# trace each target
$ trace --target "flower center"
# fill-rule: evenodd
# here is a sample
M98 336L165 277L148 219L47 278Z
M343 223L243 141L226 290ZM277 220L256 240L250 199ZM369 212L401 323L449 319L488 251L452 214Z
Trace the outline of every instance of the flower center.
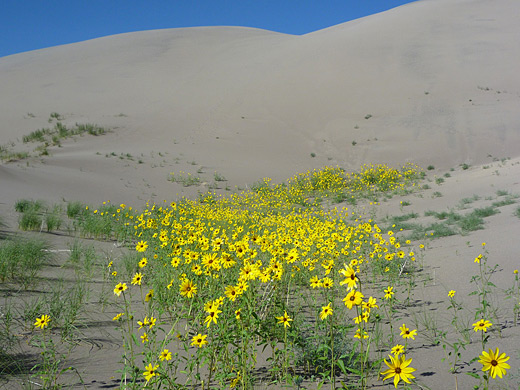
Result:
M350 301L355 301L355 297L353 294L350 298Z
M402 373L401 372L401 371L400 367L396 367L395 369L395 373L398 374Z
M496 360L492 360L491 363L492 366L497 366L498 364L498 362Z

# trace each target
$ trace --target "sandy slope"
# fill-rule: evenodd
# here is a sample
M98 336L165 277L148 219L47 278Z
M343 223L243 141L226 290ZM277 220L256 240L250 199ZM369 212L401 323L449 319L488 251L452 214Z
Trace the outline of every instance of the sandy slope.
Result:
M44 166L36 162L32 169L11 164L2 166L0 179L17 178L9 186L38 177L49 183L50 190L63 187L67 195L100 201L96 185L113 185L113 195L124 197L125 188L104 177L107 172L117 172L121 167L94 154L170 152L167 161L180 158L177 170L187 170L194 161L211 173L219 171L235 185L243 186L268 175L280 181L296 172L332 163L352 169L366 162L402 163L408 161L447 168L463 163L483 163L489 154L500 157L517 156L520 144L520 83L516 66L520 61L520 29L515 18L520 6L516 0L502 0L494 2L437 0L419 2L299 37L248 28L222 27L161 30L124 34L0 58L0 144L20 140L21 136L46 125L51 111L65 115L64 123L89 122L116 128L110 137L78 140L74 148L65 145L63 150L52 150ZM142 189L144 198L180 193L180 188L163 185L165 171L140 169L122 177L141 189L144 180L158 186L156 191ZM65 189L69 180L78 179L87 187L75 193ZM52 197L55 193L41 189L42 195ZM68 169L54 170L54 166L63 166Z
M140 206L149 199L157 202L181 196L193 196L215 185L215 171L229 180L216 183L220 192L245 187L266 176L280 181L305 170L337 164L351 171L364 163L402 164L411 161L423 166L434 165L439 176L455 167L444 183L405 199L396 198L377 207L378 218L415 211L426 224L425 210L443 211L457 206L461 199L477 194L481 199L471 207L486 206L500 189L520 195L520 79L517 72L520 61L520 3L516 0L424 0L382 13L302 36L293 36L248 28L220 27L162 30L125 34L0 58L0 145L13 143L12 150L33 149L36 145L22 145L21 136L50 125L47 121L51 112L62 113L66 126L90 122L113 129L108 134L96 137L87 135L64 141L61 147L49 147L50 155L0 164L0 212L13 227L17 220L12 206L18 198L39 198L54 202L76 200L98 204L106 199ZM470 291L469 270L484 241L494 262L501 264L497 277L502 288L509 287L512 269L518 268L520 220L512 214L517 204L501 208L501 213L486 219L486 229L464 236L458 235L434 241L424 257L433 281L423 288L421 300L446 305L446 291L453 288L463 293ZM441 362L442 348L417 349L414 353L419 378L433 389L454 388L454 379ZM182 171L200 177L202 185L189 187L167 181L169 173ZM506 348L520 343L518 327L506 327L499 346ZM99 350L87 363L99 375ZM459 374L459 389L470 389L473 383ZM511 367L518 367L518 357L511 351ZM466 362L478 351L470 350L464 356ZM400 200L412 203L400 211ZM461 162L471 165L467 171L458 167ZM119 353L115 346L112 352L116 358ZM86 379L96 380L91 372ZM478 367L465 365L466 370Z

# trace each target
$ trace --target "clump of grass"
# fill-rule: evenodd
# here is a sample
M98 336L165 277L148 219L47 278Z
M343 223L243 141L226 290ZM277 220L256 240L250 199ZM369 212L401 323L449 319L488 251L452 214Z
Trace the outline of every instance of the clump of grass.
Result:
M44 226L45 226L48 232L60 229L62 224L61 213L61 208L59 205L55 205L50 209L42 200L36 200L20 199L15 204L15 210L21 214L19 218L19 228L25 231L30 230L43 230Z
M473 214L478 217L483 218L484 218L500 213L500 211L493 207L486 207L484 208L477 208L473 210L472 214Z
M471 231L480 230L484 228L484 222L483 218L479 217L479 216L473 213L471 213L463 217L457 222L459 227L461 228L462 232L467 232Z
M50 247L48 243L40 239L17 238L15 239L2 241L0 244L0 281L5 282L16 283L20 285L25 289L35 284L38 273L45 264L49 263L53 256L49 249Z
M36 130L22 137L23 143L35 142L45 144L45 146L54 145L60 145L62 139L66 139L78 135L89 134L94 136L103 135L107 133L109 130L96 124L89 123L81 124L77 123L72 127L68 127L61 122L58 121L53 128L45 128Z
M520 217L520 207L516 207L518 208L516 209L514 215L518 217L519 219Z
M38 211L34 209L28 209L22 213L19 219L19 228L25 231L30 230L39 230L43 229L43 214Z
M494 207L501 207L509 205L516 203L516 202L517 201L512 198L508 197L508 198L493 202L492 205Z
M227 179L221 174L217 172L215 172L214 175L214 179L216 182L223 181L227 181Z
M474 202L479 200L481 198L477 195L475 193L472 197L468 198L464 198L460 200L459 205L460 208L464 208L468 205Z
M45 222L47 231L49 232L53 231L58 230L61 228L62 221L61 216L61 208L59 205L55 205L52 210L48 211L45 215Z
M184 187L195 186L200 184L201 182L201 178L197 176L193 176L191 173L187 173L187 174L181 171L182 172L180 172L176 174L172 172L168 178L168 180L173 182L182 184Z
M42 210L45 206L44 202L40 200L21 199L16 201L14 207L16 212L22 213L27 211L31 209L38 211Z
M78 201L73 201L75 202L69 202L67 205L67 209L66 213L68 218L73 219L77 217L82 211L85 207L82 203Z

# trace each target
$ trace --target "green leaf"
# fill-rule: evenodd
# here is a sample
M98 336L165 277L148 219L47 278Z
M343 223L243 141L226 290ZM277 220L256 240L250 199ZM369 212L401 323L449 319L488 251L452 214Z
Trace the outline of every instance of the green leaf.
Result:
M477 379L480 379L480 376L478 374L471 372L467 372L466 374Z
M337 363L337 364L340 368L343 374L346 375L347 375L347 372L344 364L342 360L338 360Z

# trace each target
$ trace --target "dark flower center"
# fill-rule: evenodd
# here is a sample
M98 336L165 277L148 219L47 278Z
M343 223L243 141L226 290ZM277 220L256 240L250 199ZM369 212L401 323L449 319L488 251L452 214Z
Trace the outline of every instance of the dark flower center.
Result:
M395 369L395 373L398 374L402 373L401 372L401 371L400 367L396 367Z
M492 360L491 363L492 366L497 366L498 364L498 362L496 360Z
M350 301L355 301L355 297L353 294L350 298Z

